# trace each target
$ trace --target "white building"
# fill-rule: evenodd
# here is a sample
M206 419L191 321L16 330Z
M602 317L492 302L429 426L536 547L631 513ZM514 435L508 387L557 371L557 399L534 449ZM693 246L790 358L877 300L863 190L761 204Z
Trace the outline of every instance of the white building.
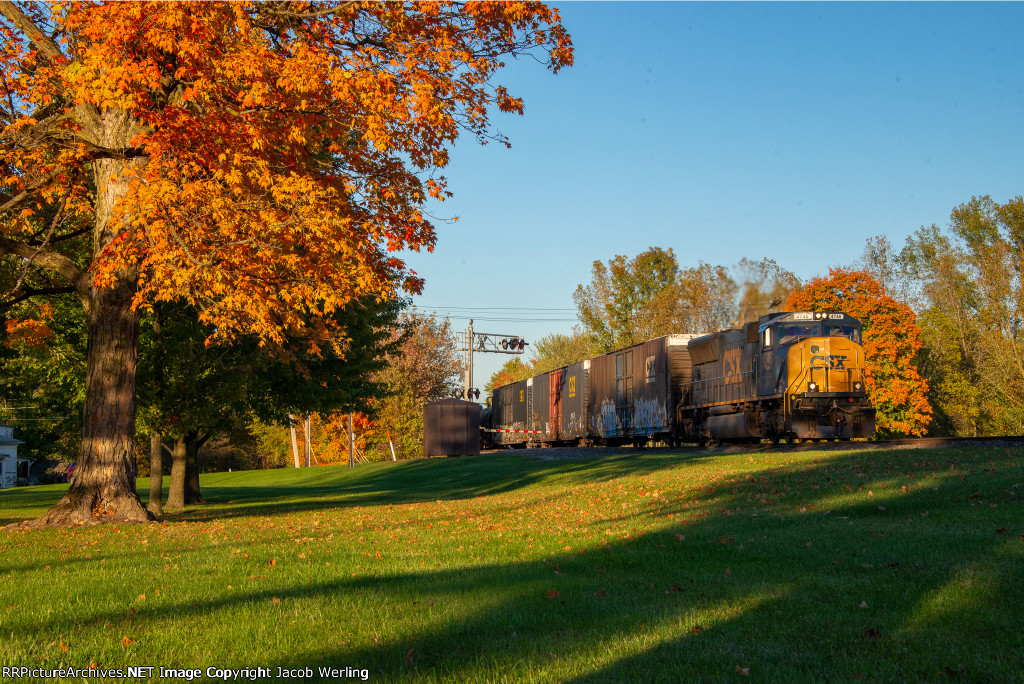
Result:
M13 438L13 427L0 424L0 488L13 488L17 481L17 447L24 442Z

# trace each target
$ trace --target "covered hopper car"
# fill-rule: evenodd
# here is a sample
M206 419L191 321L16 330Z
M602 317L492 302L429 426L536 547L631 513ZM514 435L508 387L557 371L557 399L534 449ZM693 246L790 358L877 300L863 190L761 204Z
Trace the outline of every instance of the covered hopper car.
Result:
M491 411L483 413L484 446L577 444L638 445L651 441L671 444L779 440L868 438L873 434L875 411L866 392L860 322L841 312L790 312L769 314L745 326L701 336L670 335L633 345L492 390Z

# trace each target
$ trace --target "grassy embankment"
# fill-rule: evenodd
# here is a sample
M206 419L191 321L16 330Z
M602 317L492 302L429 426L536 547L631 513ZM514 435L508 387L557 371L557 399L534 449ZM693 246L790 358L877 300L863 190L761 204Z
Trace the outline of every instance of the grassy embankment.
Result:
M542 461L506 455L331 468L212 474L201 479L208 505L168 517L165 525L0 533L0 664L44 667L154 665L169 667L368 667L371 680L582 681L1024 681L1024 450L873 450L831 453L639 453L580 460ZM0 524L36 516L60 496L62 486L0 492Z

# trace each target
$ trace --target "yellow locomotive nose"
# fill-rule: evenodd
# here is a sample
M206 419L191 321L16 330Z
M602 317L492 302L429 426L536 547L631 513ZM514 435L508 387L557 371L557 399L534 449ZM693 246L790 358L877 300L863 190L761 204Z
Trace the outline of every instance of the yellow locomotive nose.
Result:
M864 379L864 355L861 345L842 337L811 337L793 345L788 352L788 392L791 396L795 394L826 395L863 395L865 386Z

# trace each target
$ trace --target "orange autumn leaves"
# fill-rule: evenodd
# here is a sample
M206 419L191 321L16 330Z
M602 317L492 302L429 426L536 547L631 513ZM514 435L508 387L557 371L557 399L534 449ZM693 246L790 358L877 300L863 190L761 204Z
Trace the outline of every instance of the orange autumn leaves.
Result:
M505 54L539 51L553 71L572 63L571 43L555 11L539 3L144 3L57 3L48 11L23 5L37 24L53 23L57 38L40 50L6 25L0 70L29 77L8 80L9 95L22 104L22 116L3 131L25 143L0 148L12 195L35 184L51 199L65 195L69 213L88 214L93 203L84 179L98 158L112 169L99 183L119 187L108 240L101 240L90 271L101 285L137 278L136 303L181 299L195 305L220 338L253 332L266 342L281 343L289 335L329 339L331 314L356 297L419 291L421 280L390 252L434 247L435 230L421 208L428 199L448 197L444 178L433 173L448 162L447 149L462 131L482 139L489 135L489 109L520 113L524 103L491 82ZM40 218L29 211L5 230L20 237L35 231ZM95 130L94 113L103 111L102 130Z
M866 382L868 391L878 411L876 418L878 430L884 435L923 435L932 415L932 409L927 399L928 385L915 366L915 356L922 345L915 315L909 306L887 295L882 285L866 271L846 268L832 268L827 276L812 279L786 301L786 307L791 310L823 310L842 311L860 320L863 325L863 344L867 366Z

